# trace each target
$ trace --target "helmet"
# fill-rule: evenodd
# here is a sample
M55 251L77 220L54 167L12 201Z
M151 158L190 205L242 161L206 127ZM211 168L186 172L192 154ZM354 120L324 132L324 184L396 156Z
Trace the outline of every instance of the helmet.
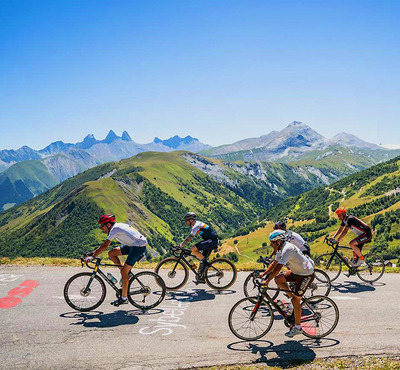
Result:
M279 221L277 222L276 222L274 226L274 230L280 229L281 230L286 230L286 223L283 221Z
M341 214L346 215L346 209L344 207L340 207L336 209L335 213L337 216Z
M193 219L196 220L197 216L194 212L189 212L185 214L184 219L185 221Z
M284 240L286 238L286 234L285 231L281 230L274 230L269 236L269 240L271 241Z
M107 214L109 215L104 215L100 216L100 217L98 221L99 224L115 223L116 221L116 219L114 214Z

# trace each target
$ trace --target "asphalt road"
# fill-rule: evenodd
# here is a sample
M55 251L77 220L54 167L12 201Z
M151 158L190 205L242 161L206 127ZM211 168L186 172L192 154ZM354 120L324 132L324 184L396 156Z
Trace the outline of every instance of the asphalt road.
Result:
M68 278L74 274L86 270L81 268L0 266L0 319L0 368L59 369L99 369L186 368L220 364L233 364L257 362L273 365L292 359L309 359L334 356L373 354L398 354L400 350L399 290L400 286L400 274L385 274L382 279L373 285L362 283L357 277L347 278L342 276L330 296L339 305L340 319L338 326L330 336L319 341L309 339L301 335L291 339L283 336L287 330L278 316L271 330L262 340L251 342L240 341L230 332L227 322L228 313L233 304L243 297L242 288L243 282L248 273L241 273L232 289L220 294L203 285L195 286L190 279L184 290L169 294L158 308L144 313L129 304L116 309L109 303L116 298L109 288L105 302L96 310L88 313L75 312L64 302L63 287Z

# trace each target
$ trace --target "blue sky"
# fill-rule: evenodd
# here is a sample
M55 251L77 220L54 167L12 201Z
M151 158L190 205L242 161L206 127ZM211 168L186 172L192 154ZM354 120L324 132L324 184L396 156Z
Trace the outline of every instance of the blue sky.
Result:
M400 143L400 74L398 70L400 63L400 1L359 0L355 1L181 0L148 1L60 0L7 0L0 3L0 149L15 149L23 145L39 149L54 141L77 142L90 132L101 140L111 128L119 135L126 129L137 143L151 142L154 137L167 138L176 134L183 136L190 134L211 145L219 145L281 129L294 120L302 121L329 138L343 130L375 143Z

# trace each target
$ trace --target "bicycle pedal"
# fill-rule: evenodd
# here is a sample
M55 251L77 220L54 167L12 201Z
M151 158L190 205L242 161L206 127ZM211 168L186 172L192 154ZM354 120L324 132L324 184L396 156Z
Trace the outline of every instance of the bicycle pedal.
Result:
M205 280L194 280L192 281L196 284L194 285L205 284L206 283Z

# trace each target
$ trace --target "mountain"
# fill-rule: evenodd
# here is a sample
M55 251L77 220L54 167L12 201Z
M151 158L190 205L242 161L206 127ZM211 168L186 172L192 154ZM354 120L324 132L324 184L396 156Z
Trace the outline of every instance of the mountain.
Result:
M312 190L295 197L288 198L278 204L267 212L266 226L250 233L230 239L223 246L223 252L235 251L237 247L241 254L239 258L243 260L256 259L258 255L266 253L266 247L262 246L275 221L287 218L290 229L300 233L311 245L311 251L314 256L330 250L323 242L323 238L328 232L331 236L339 226L338 221L334 214L334 210L340 206L344 207L351 213L367 222L373 229L374 236L371 244L367 249L379 254L386 259L400 258L400 156L386 162L376 165L340 180L330 185ZM350 231L342 243L347 243L355 237ZM238 240L234 245L234 239Z
M39 159L42 157L41 156L38 152L31 148L27 146L24 146L16 150L0 150L0 163L4 166L8 165L9 166L15 163L27 160L34 160Z
M376 144L374 144L366 142L351 134L346 133L342 132L333 137L332 139L328 140L328 145L340 146L345 147L353 147L361 149L368 149L375 150L382 149L382 147Z
M157 144L160 143L172 149L177 150L185 150L195 152L197 152L211 148L211 146L202 143L196 138L189 136L182 138L177 135L166 140L162 140L156 137L153 142Z
M306 180L294 167L283 164L265 164L261 166L224 163L187 152L177 151L168 153L145 152L128 159L100 165L79 174L26 202L0 214L0 253L4 256L77 256L85 250L92 249L104 238L96 226L98 214L115 212L119 221L131 223L149 237L152 255L164 254L172 243L178 243L188 232L182 221L182 215L190 209L198 213L200 219L211 223L222 237L225 233L240 232L244 233L257 225L257 220L265 216L265 211L287 197L309 189L321 183L317 176L313 177L315 183Z

